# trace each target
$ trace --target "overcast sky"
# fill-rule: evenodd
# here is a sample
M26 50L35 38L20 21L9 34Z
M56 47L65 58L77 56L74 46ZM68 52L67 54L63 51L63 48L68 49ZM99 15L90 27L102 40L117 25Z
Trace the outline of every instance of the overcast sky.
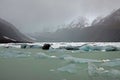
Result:
M68 22L72 20L73 19L77 18L79 16L85 16L91 20L95 18L97 16L104 15L110 13L113 9L117 9L120 8L120 0L0 0L0 17L10 22L15 25L18 29L24 32L38 32L44 30L51 30L57 27L57 25L60 25Z

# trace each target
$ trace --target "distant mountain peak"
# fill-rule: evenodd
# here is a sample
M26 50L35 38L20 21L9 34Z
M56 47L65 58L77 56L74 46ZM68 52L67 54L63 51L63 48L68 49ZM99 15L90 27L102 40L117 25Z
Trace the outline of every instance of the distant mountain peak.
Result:
M114 25L118 24L116 25L120 24L120 7L119 9L113 10L110 14L105 17L103 17L99 18L99 17L94 20L93 22L93 26L100 25ZM118 26L117 25L117 27L118 27Z
M116 12L120 12L120 8L119 7L116 11Z
M113 11L110 15L119 16L120 16L120 8L118 9Z

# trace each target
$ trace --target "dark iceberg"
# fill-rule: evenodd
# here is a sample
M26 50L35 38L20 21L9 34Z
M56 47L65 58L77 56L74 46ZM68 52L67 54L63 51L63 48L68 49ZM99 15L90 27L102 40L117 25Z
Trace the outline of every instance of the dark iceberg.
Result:
M24 43L28 42L26 43L33 42L32 40L23 34L18 30L14 27L15 26L10 23L0 18L0 43Z

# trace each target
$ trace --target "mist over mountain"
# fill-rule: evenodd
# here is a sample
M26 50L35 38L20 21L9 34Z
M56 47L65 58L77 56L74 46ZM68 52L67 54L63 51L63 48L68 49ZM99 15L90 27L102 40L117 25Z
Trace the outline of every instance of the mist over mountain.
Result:
M32 40L30 39L19 31L19 30L15 28L15 26L8 22L0 18L0 43L13 43L11 42L15 43L19 43L28 42L32 42Z
M120 35L119 37L120 33L120 9L119 9L117 10L116 10L111 13L105 17L98 17L93 21L91 26L87 26L86 28L86 19L80 19L79 22L78 22L74 24L71 22L70 24L66 25L68 27L60 29L59 29L55 32L49 32L37 33L31 36L37 39L39 41L68 41L72 42L70 41L79 42L77 41L86 42L119 42L120 40Z

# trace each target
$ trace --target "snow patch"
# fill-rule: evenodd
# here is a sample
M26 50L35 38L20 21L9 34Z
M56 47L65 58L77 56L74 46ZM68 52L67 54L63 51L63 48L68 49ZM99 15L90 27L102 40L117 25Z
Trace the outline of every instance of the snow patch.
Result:
M17 41L14 39L10 38L6 36L3 36L3 38L14 41Z

